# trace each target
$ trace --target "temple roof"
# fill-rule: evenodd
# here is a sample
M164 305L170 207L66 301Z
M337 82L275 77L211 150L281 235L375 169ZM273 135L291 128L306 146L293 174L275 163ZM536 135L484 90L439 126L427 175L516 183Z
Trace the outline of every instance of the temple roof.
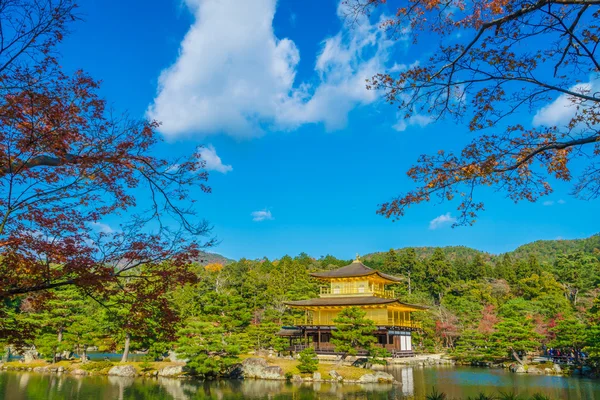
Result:
M308 307L331 306L349 306L372 305L393 305L395 304L414 309L415 311L428 309L423 306L409 304L401 302L397 299L389 299L372 296L360 297L353 296L355 297L341 297L319 298L315 298L307 300L285 302L286 305L293 307Z
M310 275L316 278L323 279L330 279L352 277L359 277L373 275L375 274L382 278L391 282L398 282L402 281L402 278L396 277L382 273L381 272L370 268L365 265L357 258L351 264L334 270L328 271L311 273Z

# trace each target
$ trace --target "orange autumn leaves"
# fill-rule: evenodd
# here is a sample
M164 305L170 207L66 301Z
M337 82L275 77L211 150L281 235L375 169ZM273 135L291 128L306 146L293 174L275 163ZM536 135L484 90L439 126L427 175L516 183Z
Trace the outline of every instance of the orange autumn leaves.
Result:
M600 196L600 95L600 60L596 52L600 45L600 3L581 0L532 2L517 0L463 2L459 1L415 0L402 1L350 0L345 3L350 13L372 13L382 4L382 25L393 37L398 30L410 31L414 44L425 34L429 40L418 44L429 55L405 70L393 73L381 72L367 81L367 88L381 91L388 103L396 105L404 119L421 114L436 122L448 119L455 121L473 136L471 142L458 151L441 150L432 154L423 154L406 174L416 183L416 188L380 205L378 213L390 218L401 218L409 207L435 199L457 201L458 218L456 224L472 224L485 205L476 199L478 187L489 187L504 194L513 201L534 201L552 192L552 179L574 181L573 194L587 200ZM572 165L576 160L585 166L575 176ZM544 110L555 102L556 109ZM537 115L545 110L547 116ZM396 10L390 18L389 10Z

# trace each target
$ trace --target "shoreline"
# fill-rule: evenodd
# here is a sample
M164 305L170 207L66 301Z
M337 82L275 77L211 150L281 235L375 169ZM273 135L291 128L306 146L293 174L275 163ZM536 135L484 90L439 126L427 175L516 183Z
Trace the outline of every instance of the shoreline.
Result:
M191 379L198 380L231 379L248 379L286 381L297 383L311 383L315 382L360 384L369 383L400 384L385 370L390 367L467 367L504 369L516 374L548 375L570 377L575 376L595 378L594 374L587 374L580 369L562 368L557 364L541 363L532 363L522 366L506 362L502 363L480 362L462 363L450 358L447 354L439 353L396 359L388 359L388 365L372 365L366 368L348 365L360 357L349 357L342 363L334 356L319 356L319 370L312 374L301 374L296 368L298 361L290 357L276 357L249 355L242 356L239 363L229 375L221 377L204 377L190 374L186 371L184 362L147 362L133 361L129 362L93 361L83 363L79 360L64 360L54 364L41 360L35 360L31 362L12 361L0 364L0 371L32 372L46 374L60 374L75 376L118 376L125 377Z

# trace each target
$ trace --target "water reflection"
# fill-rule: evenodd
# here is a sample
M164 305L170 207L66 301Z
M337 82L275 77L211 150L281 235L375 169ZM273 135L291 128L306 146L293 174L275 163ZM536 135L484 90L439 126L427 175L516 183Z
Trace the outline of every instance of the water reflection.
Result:
M295 384L278 381L247 380L243 381L209 381L181 380L165 378L83 377L68 375L8 372L0 372L0 399L22 400L69 399L90 400L94 399L179 400L209 399L222 400L249 399L313 399L334 400L351 399L355 400L370 399L423 399L433 386L445 392L449 398L465 398L481 392L496 393L500 390L506 392L517 392L522 394L543 393L554 399L571 399L576 400L600 398L600 382L586 379L543 376L516 375L499 370L464 368L429 368L396 367L388 369L402 385L346 385L325 383Z

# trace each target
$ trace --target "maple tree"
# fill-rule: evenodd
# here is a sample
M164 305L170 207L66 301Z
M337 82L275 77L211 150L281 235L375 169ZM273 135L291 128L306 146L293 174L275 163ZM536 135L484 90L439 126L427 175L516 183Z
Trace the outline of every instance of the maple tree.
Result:
M400 72L382 72L368 81L367 88L384 91L387 102L397 105L405 118L420 115L435 121L448 117L465 122L466 128L477 136L459 152L440 150L435 154L422 155L407 174L419 187L380 205L378 213L389 218L401 218L408 207L437 198L444 202L459 198L457 225L472 224L485 205L474 197L475 188L485 186L502 191L513 201L534 201L552 192L551 178L563 181L575 180L572 193L579 198L592 199L600 196L600 98L598 89L600 68L597 52L600 39L600 0L476 0L467 2L459 0L346 0L347 13L358 21L360 16L384 7L382 25L394 38L410 32L416 44L423 36L439 45L428 60L415 63ZM558 113L567 117L563 122L556 115L551 122L529 123L531 115L553 101L558 101ZM395 10L395 14L387 15L389 9Z
M18 339L27 336L28 330L16 320L9 308L15 305L14 301L29 296L36 307L47 299L49 290L74 285L99 302L125 290L136 300L130 304L132 310L144 310L143 303L151 299L158 299L173 286L197 279L187 266L198 257L200 247L211 245L210 226L197 216L190 197L193 189L209 192L204 164L196 152L183 159L169 160L156 155L154 149L160 138L156 130L160 123L116 114L98 94L99 83L81 70L68 74L60 68L58 48L70 22L77 19L75 4L70 0L12 0L0 2L0 169L0 336ZM100 229L102 218L116 214L121 222L118 229ZM174 313L160 312L158 318L169 318Z

